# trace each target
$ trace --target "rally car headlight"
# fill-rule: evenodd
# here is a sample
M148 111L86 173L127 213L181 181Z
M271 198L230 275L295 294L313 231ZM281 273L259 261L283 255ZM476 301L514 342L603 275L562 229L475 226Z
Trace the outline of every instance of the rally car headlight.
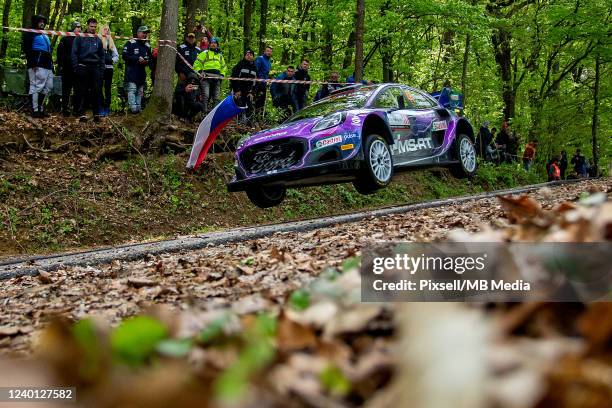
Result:
M330 128L338 125L344 122L346 118L346 113L337 112L339 113L334 113L322 119L315 124L311 130L311 132L315 132Z

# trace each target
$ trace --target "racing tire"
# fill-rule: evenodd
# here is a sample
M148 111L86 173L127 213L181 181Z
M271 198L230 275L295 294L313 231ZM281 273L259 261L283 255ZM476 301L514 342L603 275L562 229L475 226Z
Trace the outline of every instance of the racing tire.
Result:
M246 193L251 202L256 206L263 209L276 206L282 203L286 196L286 188L281 186L260 186L247 189Z
M374 134L369 134L365 139L363 144L364 148L363 152L364 154L363 168L356 180L353 181L353 185L358 192L365 195L372 194L390 184L393 174L393 160L390 148L386 141L382 136Z
M454 149L454 155L457 159L458 163L451 165L449 169L453 175L458 178L471 178L475 175L477 167L476 150L472 140L466 134L459 134L455 140Z

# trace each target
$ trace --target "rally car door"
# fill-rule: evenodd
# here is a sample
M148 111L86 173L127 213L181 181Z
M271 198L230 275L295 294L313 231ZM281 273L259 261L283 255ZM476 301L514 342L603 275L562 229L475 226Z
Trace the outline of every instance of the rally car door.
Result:
M435 117L435 111L431 109L423 109L418 106L413 96L407 93L408 89L400 86L394 86L383 89L374 102L375 108L387 109L387 119L393 135L394 143L391 147L394 162L396 166L406 165L429 157L434 147L428 134Z

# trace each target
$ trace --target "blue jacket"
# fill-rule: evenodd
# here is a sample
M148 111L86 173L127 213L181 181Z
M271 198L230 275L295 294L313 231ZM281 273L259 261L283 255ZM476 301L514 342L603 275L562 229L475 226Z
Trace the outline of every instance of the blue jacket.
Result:
M270 87L270 92L273 99L275 99L284 95L291 97L292 92L292 84L285 83L281 83L273 82ZM274 79L285 80L289 79L286 72L282 72Z
M48 36L41 34L36 34L32 37L31 44L31 48L27 52L27 68L34 68L38 67L52 70L53 66L51 50L51 44Z
M268 57L264 55L259 55L255 60L255 64L257 72L257 77L263 79L268 79L269 77L269 73L271 69L271 59Z
M188 43L184 43L179 46L175 64L175 72L187 75L194 71L188 67L179 56L179 54L193 67L198 55L201 51L201 49L195 45L191 45Z
M96 66L102 69L104 67L105 55L101 39L98 37L76 37L72 45L71 56L72 66L74 70L79 65Z
M122 57L125 62L125 69L124 82L133 82L140 86L145 84L146 80L146 65L151 66L153 59L150 44L146 41L132 39L127 42L123 48ZM146 60L148 64L141 64L138 62L140 57Z

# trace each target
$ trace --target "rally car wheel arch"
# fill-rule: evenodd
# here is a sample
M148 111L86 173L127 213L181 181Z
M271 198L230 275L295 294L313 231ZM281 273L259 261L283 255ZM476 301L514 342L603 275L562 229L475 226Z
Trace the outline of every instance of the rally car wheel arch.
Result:
M284 201L286 194L286 188L282 186L255 186L246 190L246 193L251 202L259 208L270 208L278 205Z
M375 134L371 134L364 137L363 150L364 158L362 171L358 175L353 184L357 191L362 194L371 194L382 188L386 187L390 182L393 176L393 161L391 151L387 142L382 136Z
M477 166L476 151L474 144L469 136L465 134L458 134L453 147L454 149L454 155L458 162L450 167L450 169L453 175L459 178L472 177L475 175Z

